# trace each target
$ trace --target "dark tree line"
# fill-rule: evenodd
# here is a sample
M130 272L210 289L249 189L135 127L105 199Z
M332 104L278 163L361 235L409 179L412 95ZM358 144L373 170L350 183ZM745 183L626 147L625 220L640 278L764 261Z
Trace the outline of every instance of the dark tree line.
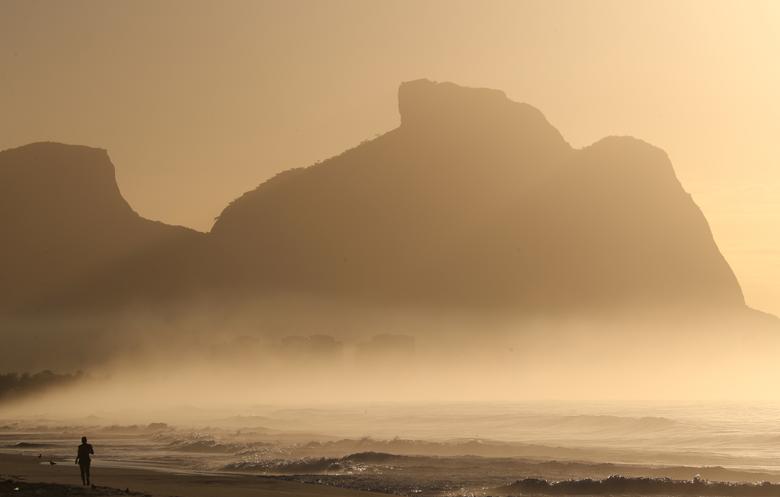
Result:
M49 388L68 385L80 380L85 376L81 371L69 374L61 374L55 373L49 370L45 370L34 374L26 373L21 374L13 372L4 374L0 374L0 401L7 400L42 391Z

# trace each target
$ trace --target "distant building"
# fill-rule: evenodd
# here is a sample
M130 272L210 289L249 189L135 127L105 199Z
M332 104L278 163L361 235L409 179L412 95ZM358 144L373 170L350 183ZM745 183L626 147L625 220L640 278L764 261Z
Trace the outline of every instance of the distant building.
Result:
M281 343L281 352L293 360L297 358L309 361L330 361L341 360L343 356L343 344L330 335L318 334L306 336L287 336L282 338Z

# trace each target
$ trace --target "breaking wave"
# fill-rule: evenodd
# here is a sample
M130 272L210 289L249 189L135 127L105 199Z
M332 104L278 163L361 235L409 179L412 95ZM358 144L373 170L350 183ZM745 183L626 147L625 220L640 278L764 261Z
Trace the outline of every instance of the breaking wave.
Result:
M306 457L295 460L274 459L270 460L241 461L225 465L222 469L229 471L252 471L273 474L326 474L361 473L371 469L369 465L385 464L404 457L388 453L370 452L353 453L340 458L330 458L322 457L318 458Z

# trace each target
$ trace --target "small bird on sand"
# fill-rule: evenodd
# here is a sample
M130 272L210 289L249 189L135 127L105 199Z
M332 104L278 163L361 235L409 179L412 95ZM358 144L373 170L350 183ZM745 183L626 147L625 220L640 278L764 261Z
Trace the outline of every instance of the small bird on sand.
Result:
M51 461L50 459L49 464L52 466L58 464L52 460Z

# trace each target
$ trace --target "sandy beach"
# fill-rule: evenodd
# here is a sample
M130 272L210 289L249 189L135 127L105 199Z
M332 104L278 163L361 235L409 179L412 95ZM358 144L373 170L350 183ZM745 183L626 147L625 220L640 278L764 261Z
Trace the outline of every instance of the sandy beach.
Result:
M117 495L112 489L156 497L335 497L376 497L383 494L350 490L320 485L305 484L258 476L191 473L103 467L93 466L93 483L99 487L94 492L90 490L88 495ZM80 485L78 467L71 461L59 461L53 466L46 461L42 464L37 457L17 455L0 454L0 480L8 479L20 482L19 491L10 490L9 495L79 495ZM72 485L77 488L48 487L43 484ZM0 495L5 496L7 491L4 486L0 486Z

